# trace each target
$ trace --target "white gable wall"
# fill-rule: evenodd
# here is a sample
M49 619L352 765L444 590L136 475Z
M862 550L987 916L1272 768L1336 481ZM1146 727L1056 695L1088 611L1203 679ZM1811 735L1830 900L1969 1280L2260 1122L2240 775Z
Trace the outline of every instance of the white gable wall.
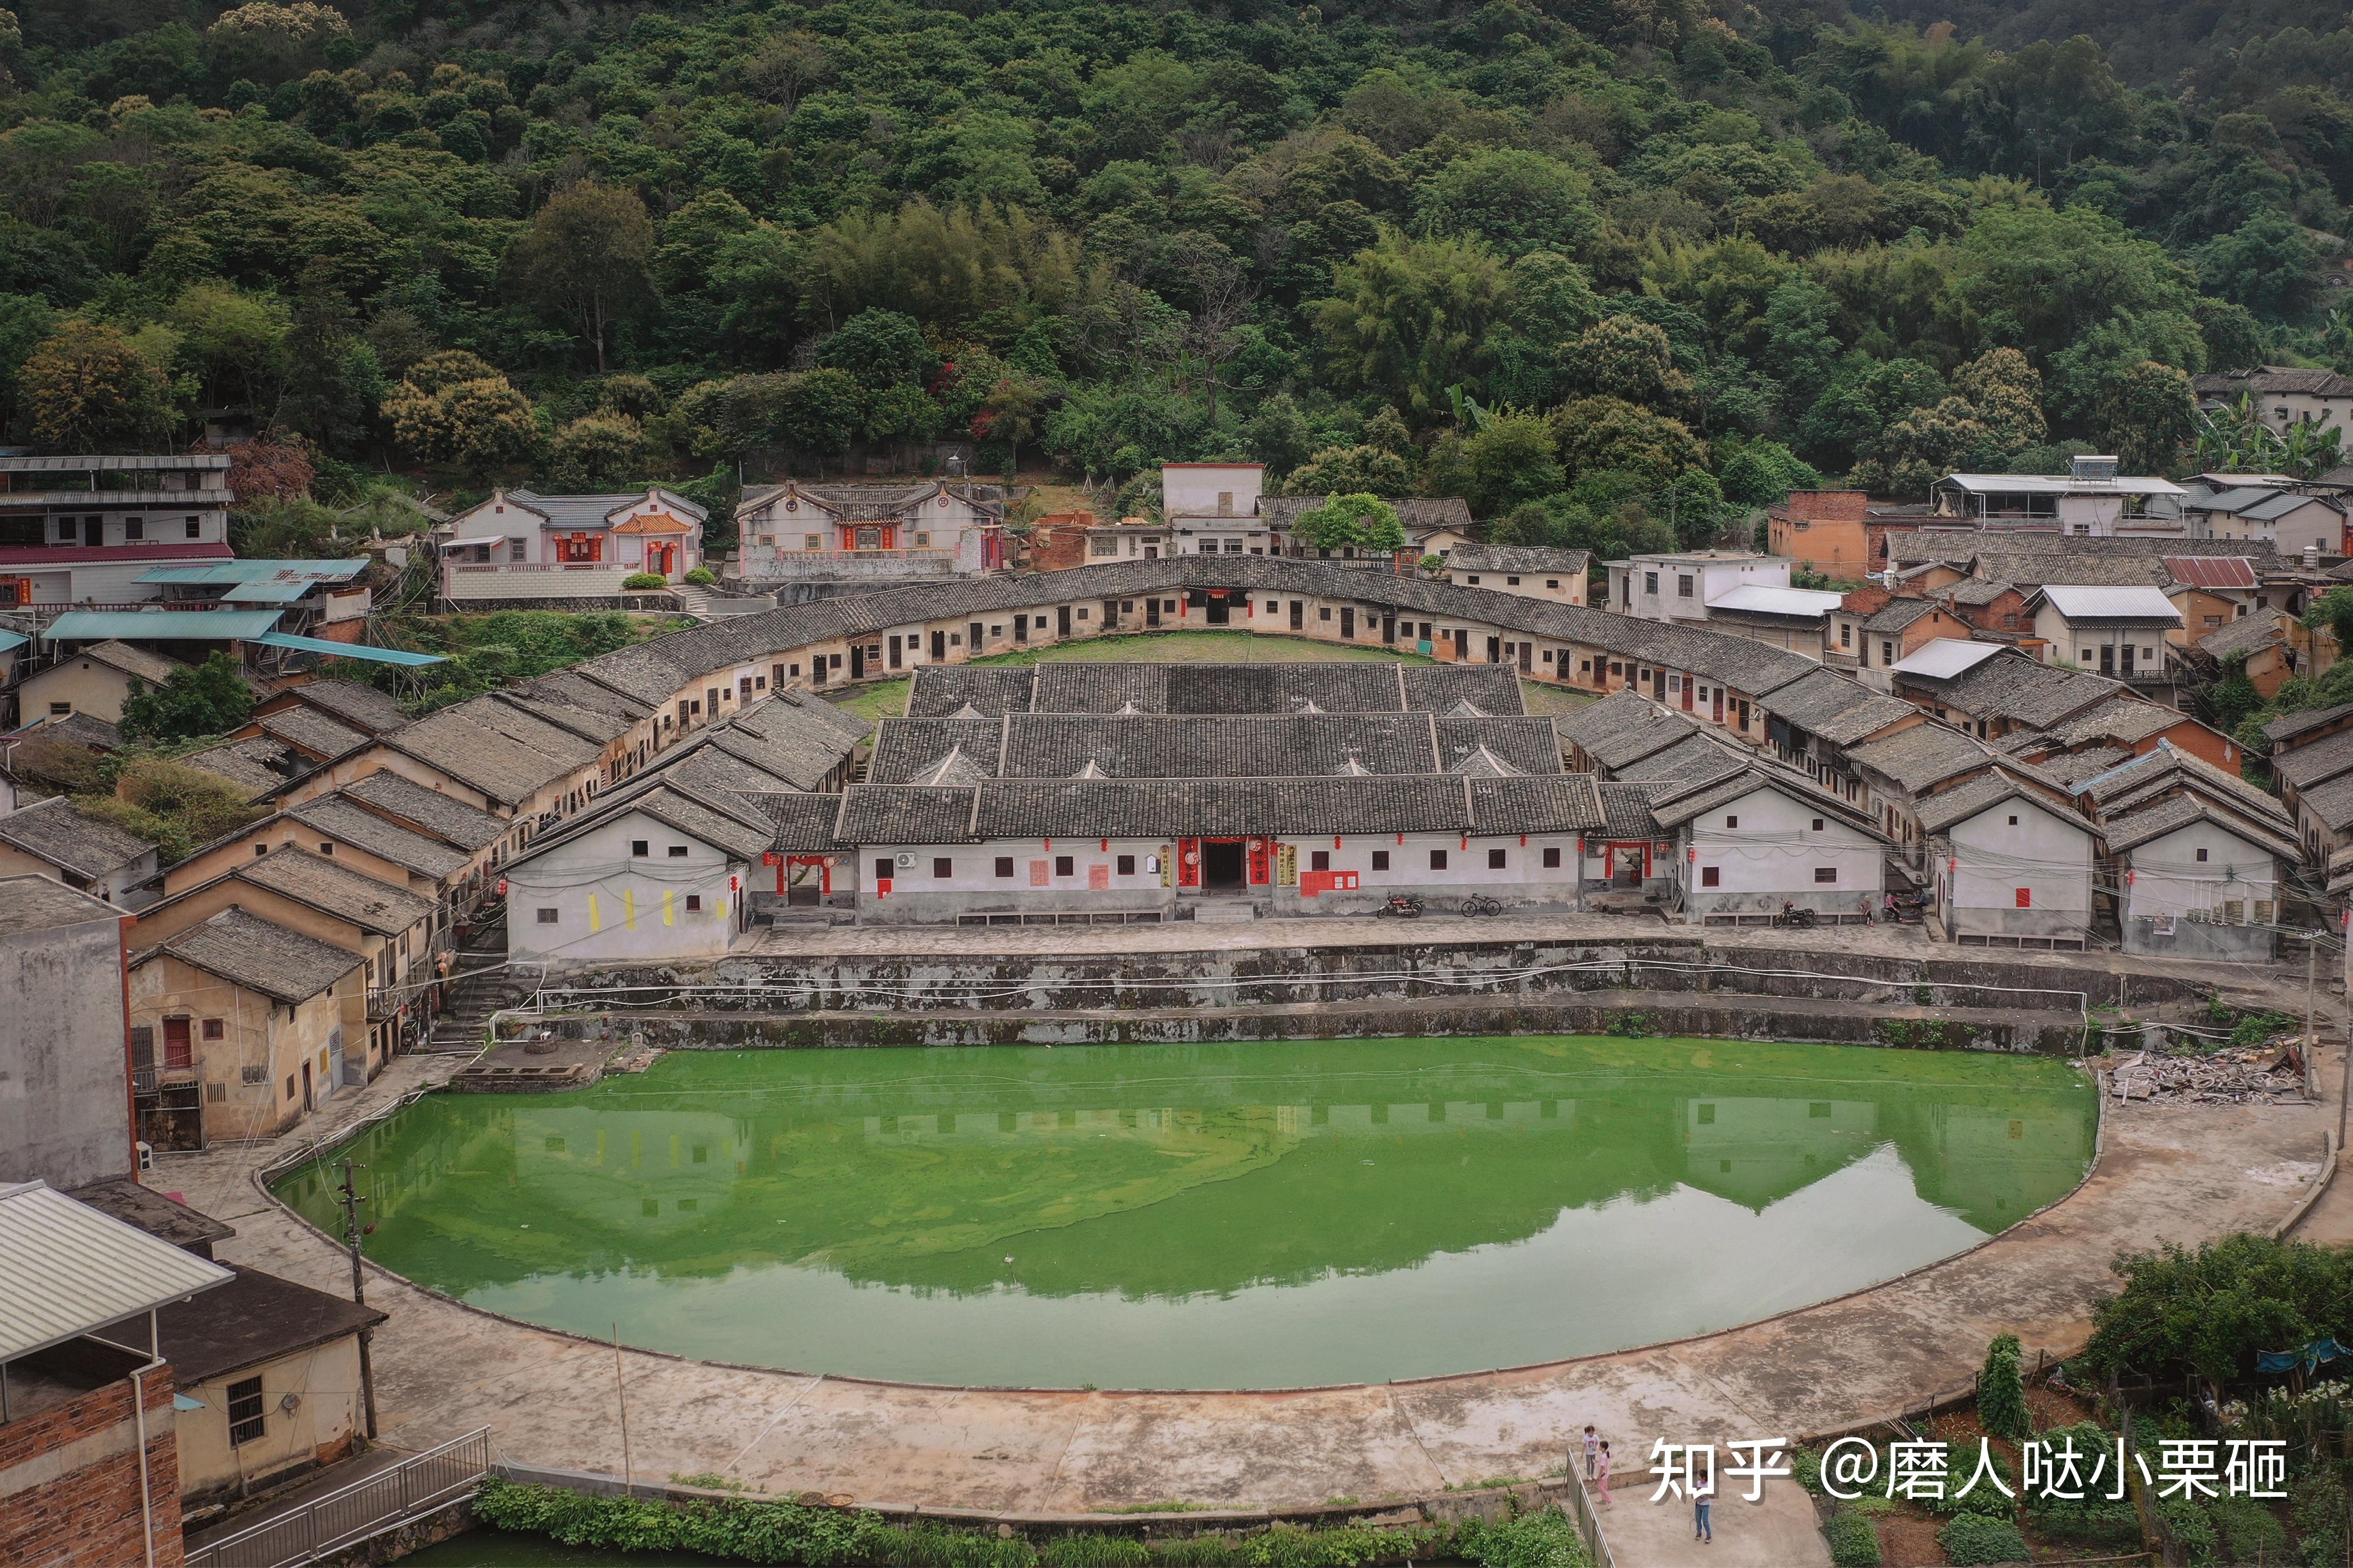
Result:
M2268 959L2272 953L2274 934L2265 929L2246 930L2246 921L2275 917L2279 894L2278 865L2272 853L2214 823L2203 819L2137 846L2126 853L2122 921L2126 951L2224 958Z
M512 961L565 963L645 961L724 954L743 924L741 882L750 870L745 862L634 810L627 810L571 839L507 868L508 947ZM646 841L646 856L631 853L637 840ZM687 909L689 896L701 899L700 910ZM544 909L556 911L553 921L540 918Z
M1785 901L1824 913L1858 913L1866 897L1874 907L1884 889L1884 843L1826 808L1761 787L1725 805L1715 807L1683 826L1682 856L1674 874L1684 883L1686 918L1696 922L1710 915L1777 912ZM1717 886L1704 886L1709 870L1715 872ZM1831 882L1818 879L1823 869L1833 874Z
M1948 936L2021 935L2082 938L2090 922L2095 838L2086 824L2014 797L1953 826L1943 837L1944 857L1935 862L1939 906Z

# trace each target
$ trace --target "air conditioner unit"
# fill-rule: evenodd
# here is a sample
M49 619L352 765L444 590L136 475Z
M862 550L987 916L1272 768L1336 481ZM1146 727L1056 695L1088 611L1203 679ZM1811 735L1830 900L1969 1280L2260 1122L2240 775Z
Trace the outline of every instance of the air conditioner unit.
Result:
M150 1142L139 1140L135 1144L138 1172L142 1175L153 1170L153 1148Z
M915 865L917 857L912 851L900 851L895 858L895 864L901 868L911 868Z

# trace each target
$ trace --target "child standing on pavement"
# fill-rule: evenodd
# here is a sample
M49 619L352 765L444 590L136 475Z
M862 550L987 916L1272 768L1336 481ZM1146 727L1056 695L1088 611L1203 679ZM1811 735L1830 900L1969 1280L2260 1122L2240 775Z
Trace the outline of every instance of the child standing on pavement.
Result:
M1595 1426L1589 1423L1584 1427L1583 1439L1584 1465L1586 1479L1595 1479L1597 1460L1599 1447Z
M1599 1443L1596 1479L1599 1492L1599 1502L1606 1507L1610 1504L1609 1480L1611 1465L1609 1444L1606 1439Z

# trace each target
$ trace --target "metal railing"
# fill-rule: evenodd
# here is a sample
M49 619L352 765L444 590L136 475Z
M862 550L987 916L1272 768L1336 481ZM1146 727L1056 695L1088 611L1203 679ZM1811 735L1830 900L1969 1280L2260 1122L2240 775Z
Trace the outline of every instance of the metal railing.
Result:
M1614 1557L1602 1530L1584 1479L1578 1468L1577 1455L1572 1454L1568 1472L1569 1484L1566 1492L1567 1511L1586 1546L1595 1568L1616 1568Z
M250 1528L186 1552L186 1568L295 1568L418 1519L463 1497L489 1472L491 1460L489 1430L486 1426Z

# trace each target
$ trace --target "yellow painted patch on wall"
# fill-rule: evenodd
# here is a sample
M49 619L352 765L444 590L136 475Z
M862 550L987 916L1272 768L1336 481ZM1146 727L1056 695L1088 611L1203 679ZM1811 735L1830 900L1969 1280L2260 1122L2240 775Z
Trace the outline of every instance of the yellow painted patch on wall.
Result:
M674 892L670 889L665 889L662 894L662 922L665 927L673 926L675 922Z
M624 889L625 921L626 929L632 931L637 930L637 913L635 904L634 889Z
M587 911L592 935L601 931L601 924L599 904L597 896L592 893L587 897Z

